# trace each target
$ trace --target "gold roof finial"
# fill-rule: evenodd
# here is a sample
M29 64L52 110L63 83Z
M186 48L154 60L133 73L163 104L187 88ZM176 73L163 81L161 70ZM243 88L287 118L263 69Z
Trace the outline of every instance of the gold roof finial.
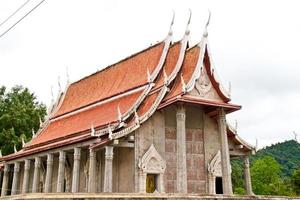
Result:
M205 27L203 34L203 37L207 37L208 36L208 32L207 29L210 22L211 15L211 11L209 10L208 9L209 14Z

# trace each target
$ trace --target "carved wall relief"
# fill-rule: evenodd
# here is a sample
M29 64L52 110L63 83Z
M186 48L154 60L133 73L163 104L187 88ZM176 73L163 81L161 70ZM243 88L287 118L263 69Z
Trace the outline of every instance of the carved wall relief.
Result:
M138 166L139 168L139 192L146 192L146 182L147 174L155 174L157 177L156 184L157 182L156 188L156 192L164 192L163 174L164 174L166 167L166 163L156 149L153 144L150 147L139 162Z

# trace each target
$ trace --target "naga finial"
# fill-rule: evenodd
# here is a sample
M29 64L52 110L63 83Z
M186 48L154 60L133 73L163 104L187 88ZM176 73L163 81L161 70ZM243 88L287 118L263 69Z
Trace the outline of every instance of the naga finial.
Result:
M25 147L25 143L26 144L24 140L24 137L21 138L22 142L22 147Z
M2 150L0 148L0 159L3 155L2 154Z
M171 35L173 34L173 27L175 16L175 12L176 11L172 10L173 11L173 15L172 20L170 25L169 32L168 34Z
M68 66L66 66L66 72L67 82L67 86L70 82L70 78L69 75Z
M61 93L62 89L61 89L60 76L58 76L58 85L59 93Z
M168 82L168 77L166 73L165 69L163 69L164 83L166 86Z
M52 100L51 98L51 103L54 104L54 99L53 86L51 86L51 96Z
M209 14L205 27L203 34L203 37L207 37L208 36L208 32L207 29L210 22L211 15L211 11L209 10L208 9Z
M17 153L16 145L14 143L14 153Z
M141 123L139 121L139 117L136 109L134 113L135 115L135 123L137 124Z
M120 105L118 105L117 109L118 119L121 123L122 118L122 114L120 109Z
M34 129L32 127L32 138L34 138L36 136L35 133Z
M191 21L192 12L190 8L189 11L189 17L188 22L186 28L185 34L188 35L190 34L189 26Z
M93 123L91 125L91 136L94 137L95 135L95 131Z
M231 91L232 89L231 82L229 82L228 89L228 95L231 96Z
M185 94L186 90L186 86L183 76L183 74L181 74L181 80L182 88L182 92L184 92Z
M43 122L40 116L39 117L39 126L42 127Z
M148 67L147 68L147 80L149 84L151 81L151 74Z
M109 138L110 139L112 139L112 131L110 123L108 126Z

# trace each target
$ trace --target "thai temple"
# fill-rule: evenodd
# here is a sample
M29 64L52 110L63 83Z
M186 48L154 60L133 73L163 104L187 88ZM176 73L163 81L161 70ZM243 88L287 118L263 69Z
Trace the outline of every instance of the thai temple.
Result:
M249 156L255 153L255 148L244 141L237 134L236 128L227 123L226 115L241 109L240 105L231 103L230 90L224 88L217 76L209 46L207 29L209 19L205 27L202 38L196 45L190 45L190 17L184 34L180 41L172 41L174 16L170 28L164 40L82 79L69 84L53 104L46 120L42 123L38 132L33 134L31 141L24 143L22 149L0 158L1 171L0 175L1 197L5 196L30 193L179 193L209 195L219 194L232 195L231 167L230 160L239 157L244 160L244 173L245 191L252 196L251 180L249 166Z

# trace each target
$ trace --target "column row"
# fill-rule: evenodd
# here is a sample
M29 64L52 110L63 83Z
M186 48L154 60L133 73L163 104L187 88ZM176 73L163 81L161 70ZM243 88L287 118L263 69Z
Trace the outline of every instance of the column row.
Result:
M29 193L30 179L31 160L27 158L24 162L24 171L23 177L22 188L19 189L20 179L20 166L21 162L17 161L12 164L5 164L3 174L1 196L5 196L9 194L9 182L10 180L9 175L13 164L13 175L12 180L11 195L15 195L19 193ZM112 192L112 184L113 178L112 174L113 156L113 147L108 145L105 149L105 168L104 179L103 192ZM97 187L96 180L97 174L96 167L97 163L96 156L96 151L90 149L89 154L89 169L88 187L87 185L88 192L97 192ZM80 171L81 149L77 147L74 150L74 160L72 174L72 180L71 193L79 192L80 178ZM65 184L66 152L62 150L59 151L58 173L56 187L56 192L65 192ZM42 192L42 188L40 188L40 181L42 162L42 158L37 156L34 160L34 168L32 180L32 193ZM43 188L45 193L49 193L54 190L52 189L53 181L52 179L53 175L53 153L48 153L47 155L46 174L44 188Z

